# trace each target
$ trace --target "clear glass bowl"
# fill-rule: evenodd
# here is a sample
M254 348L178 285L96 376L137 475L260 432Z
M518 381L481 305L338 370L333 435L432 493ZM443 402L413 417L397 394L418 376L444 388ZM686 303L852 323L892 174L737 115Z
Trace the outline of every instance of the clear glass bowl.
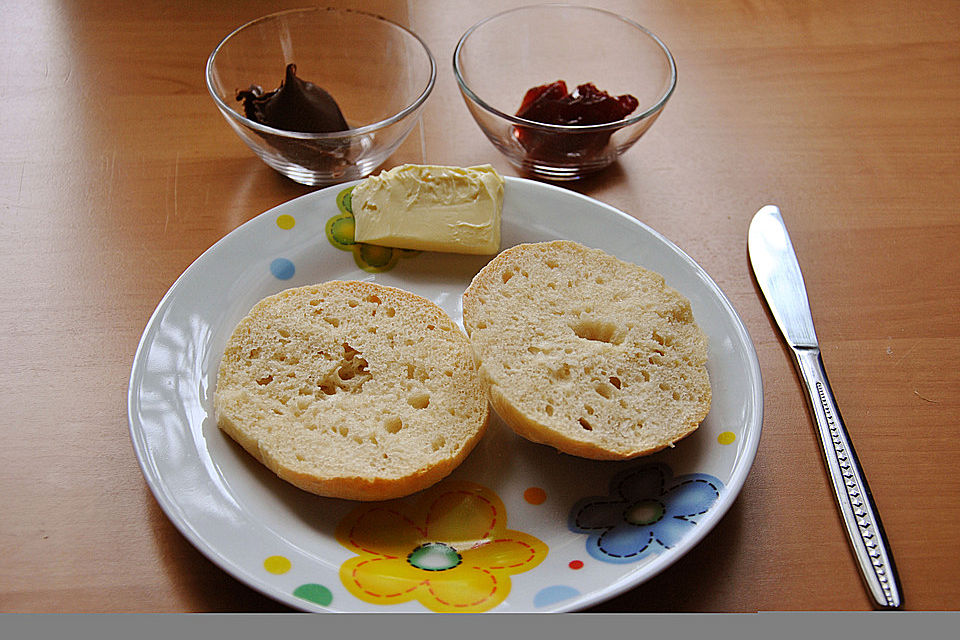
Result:
M206 85L221 113L240 138L268 165L299 183L316 187L365 177L384 162L411 132L436 81L436 63L426 44L415 33L382 17L354 10L319 7L278 12L249 22L228 35L211 54L206 65ZM324 88L336 101L350 129L344 132L308 133L277 129L248 119L236 94L255 85L267 93L279 87L288 64L296 64L296 76Z
M548 180L574 180L610 165L645 133L661 113L677 84L676 62L664 42L644 27L615 13L589 7L552 4L520 7L491 16L469 28L457 43L453 58L454 72L463 98L475 121L494 146L520 171ZM611 123L574 126L543 124L515 116L528 89L557 81L564 80L569 90L588 82L614 96L629 94L638 99L639 106L623 119Z

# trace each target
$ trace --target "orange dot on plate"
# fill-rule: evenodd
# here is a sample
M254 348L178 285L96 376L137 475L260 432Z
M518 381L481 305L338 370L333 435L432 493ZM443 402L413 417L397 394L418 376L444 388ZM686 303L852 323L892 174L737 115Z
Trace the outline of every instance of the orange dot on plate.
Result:
M529 487L524 492L524 498L528 503L536 505L542 504L546 499L546 493L541 487Z
M731 444L736 440L736 435L732 432L727 431L720 433L717 439L720 444L726 445Z

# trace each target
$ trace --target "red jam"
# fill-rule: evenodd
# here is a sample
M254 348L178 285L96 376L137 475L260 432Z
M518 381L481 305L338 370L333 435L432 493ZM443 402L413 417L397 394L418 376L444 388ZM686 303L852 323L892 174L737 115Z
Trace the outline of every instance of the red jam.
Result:
M516 115L524 119L546 124L573 126L595 125L615 122L626 117L638 107L639 103L634 96L627 94L615 97L599 89L593 83L579 84L573 92L568 92L565 81L559 80L552 83L535 87L528 90ZM516 126L516 137L527 153L527 160L553 162L575 162L582 161L602 152L610 137L610 132L603 132L576 134L547 132L529 127Z

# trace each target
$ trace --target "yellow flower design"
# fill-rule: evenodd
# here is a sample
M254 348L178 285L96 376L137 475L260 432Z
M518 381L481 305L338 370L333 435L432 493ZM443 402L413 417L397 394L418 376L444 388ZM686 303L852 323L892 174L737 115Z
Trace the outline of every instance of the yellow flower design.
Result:
M354 510L338 526L336 536L340 544L358 554L341 565L340 578L349 592L365 602L387 605L417 600L428 609L438 612L486 612L504 601L511 588L511 575L528 571L541 563L549 551L547 545L531 535L507 528L507 511L497 495L486 487L466 482L445 482L428 491L413 505L400 501L365 505Z

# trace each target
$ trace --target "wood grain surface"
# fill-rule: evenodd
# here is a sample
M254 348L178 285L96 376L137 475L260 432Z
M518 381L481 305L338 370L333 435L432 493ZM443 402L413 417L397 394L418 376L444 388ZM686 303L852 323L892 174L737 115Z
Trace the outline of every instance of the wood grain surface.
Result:
M833 503L800 384L752 279L746 255L746 230L753 212L768 202L781 206L803 268L828 372L884 520L903 582L906 609L960 609L960 483L955 475L960 457L960 321L960 3L950 0L637 2L596 0L595 4L627 15L662 36L677 57L679 87L658 123L616 166L567 187L620 208L667 236L699 262L727 294L755 340L766 388L763 434L754 467L734 507L700 545L659 576L591 610L610 612L748 612L774 610L862 610L870 608ZM8 0L0 4L0 352L0 612L187 612L286 611L285 607L239 583L196 551L163 514L141 474L128 433L126 392L135 348L153 309L177 277L205 250L244 221L311 190L285 179L258 160L226 126L207 93L202 69L218 39L248 20L287 6L280 2L157 0ZM438 59L438 80L419 127L388 161L463 165L490 162L505 175L518 175L476 128L457 91L450 62L456 39L474 21L514 4L505 0L328 3L369 9L409 26L423 37Z

